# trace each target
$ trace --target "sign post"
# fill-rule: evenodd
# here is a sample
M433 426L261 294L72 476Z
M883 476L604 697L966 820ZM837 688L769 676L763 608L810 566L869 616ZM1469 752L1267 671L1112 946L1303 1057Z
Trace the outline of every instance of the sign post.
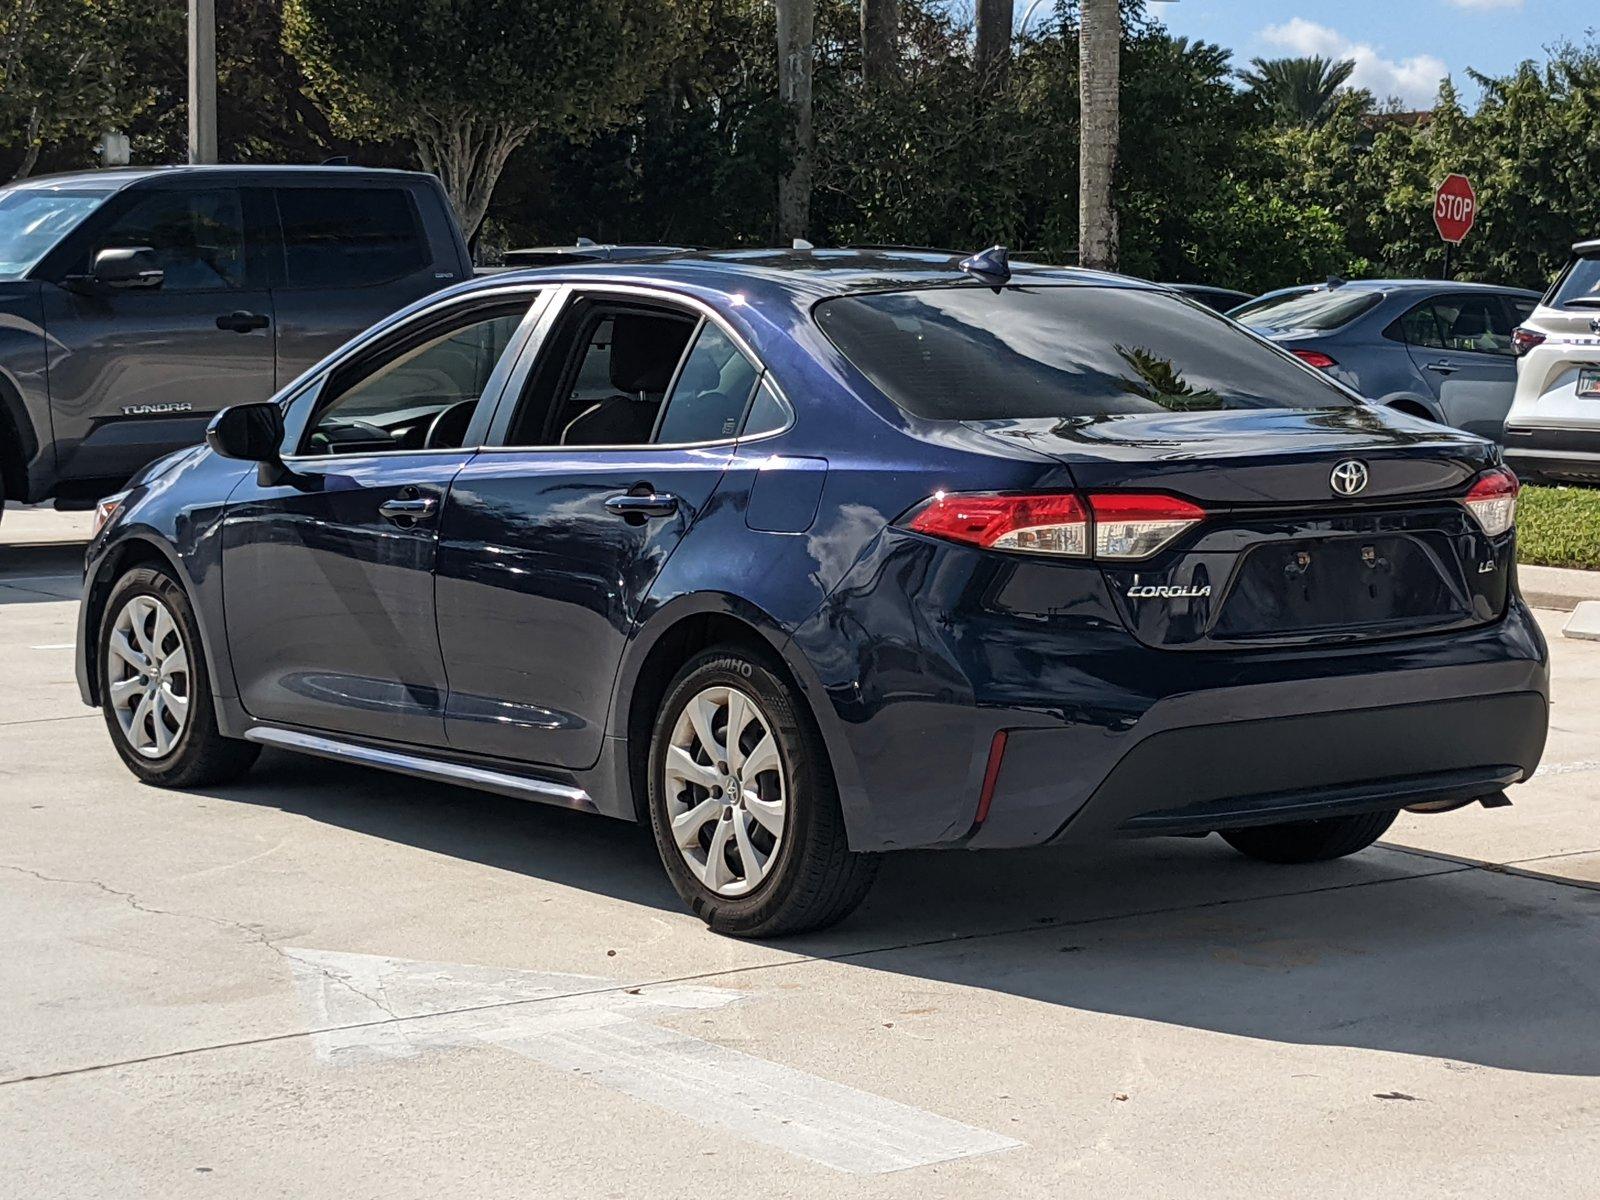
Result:
M1451 249L1462 242L1472 228L1476 218L1478 206L1475 192L1469 180L1463 175L1451 172L1436 189L1433 214L1434 224L1445 244L1443 279L1451 279Z

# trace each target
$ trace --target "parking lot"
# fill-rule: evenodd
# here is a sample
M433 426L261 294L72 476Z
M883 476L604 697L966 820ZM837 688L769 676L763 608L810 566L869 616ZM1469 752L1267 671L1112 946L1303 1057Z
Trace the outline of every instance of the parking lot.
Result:
M1542 613L1555 667L1552 731L1540 776L1512 792L1514 807L1401 818L1379 849L1303 869L1250 863L1212 838L1002 855L915 853L891 858L864 909L831 933L766 945L720 939L681 909L642 830L580 814L269 752L242 784L174 793L137 786L71 681L79 518L10 512L0 530L0 881L0 1193L19 1196L917 1196L965 1195L1308 1196L1592 1195L1600 1138L1600 644L1561 639L1562 613Z

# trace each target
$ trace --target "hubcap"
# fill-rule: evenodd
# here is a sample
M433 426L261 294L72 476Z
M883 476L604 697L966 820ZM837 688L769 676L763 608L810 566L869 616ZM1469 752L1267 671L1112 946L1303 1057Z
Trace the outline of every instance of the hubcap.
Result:
M106 670L108 699L126 742L141 756L157 760L171 752L186 728L191 693L188 654L172 611L155 596L139 595L129 600L118 614L109 637Z
M756 700L734 687L714 686L698 692L679 715L666 752L665 786L672 836L691 872L710 890L728 898L747 894L760 884L776 858L785 831L788 794L786 774L770 724Z

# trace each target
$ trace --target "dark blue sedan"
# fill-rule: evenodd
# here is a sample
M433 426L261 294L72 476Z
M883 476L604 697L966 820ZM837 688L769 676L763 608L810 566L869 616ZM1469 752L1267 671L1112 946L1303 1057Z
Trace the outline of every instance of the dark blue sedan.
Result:
M1431 280L1332 280L1324 284L1271 292L1233 310L1228 314L1374 402L1500 441L1517 382L1515 328L1530 316L1540 297L1537 292L1491 285Z
M101 507L80 614L78 673L84 701L102 707L114 747L140 780L172 788L223 783L272 746L648 823L677 891L715 930L757 937L837 922L863 899L882 852L915 847L996 848L1105 837L1220 834L1247 856L1295 864L1345 855L1373 843L1398 813L1494 802L1536 768L1546 735L1547 651L1514 581L1515 482L1490 442L1363 402L1319 371L1168 290L1113 276L927 253L736 251L502 274L429 297L357 338L267 402L225 409L201 446L157 462Z

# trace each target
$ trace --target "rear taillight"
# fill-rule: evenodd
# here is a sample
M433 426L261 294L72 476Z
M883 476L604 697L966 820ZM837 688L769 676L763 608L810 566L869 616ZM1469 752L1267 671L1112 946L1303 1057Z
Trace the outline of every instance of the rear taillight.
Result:
M1309 365L1319 369L1328 369L1338 365L1336 360L1324 353L1318 351L1306 349L1294 349L1290 352Z
M1204 510L1192 503L1175 497L1153 494L1100 493L1089 496L1094 522L1095 555L1099 558L1120 560L1141 559L1154 554L1205 517Z
M1107 492L1090 494L1085 498L1069 493L1019 494L983 493L940 493L916 510L904 524L913 531L988 549L1057 556L1127 561L1148 558L1205 518L1204 510L1189 501L1167 495Z
M1546 335L1526 327L1519 326L1512 331L1512 346L1516 355L1521 356L1546 341Z
M1516 505L1520 484L1512 472L1504 468L1495 468L1485 473L1475 481L1463 501L1487 536L1498 537L1514 527Z
M918 532L987 549L1082 557L1089 552L1088 514L1080 498L1073 494L1044 494L1028 495L980 493L956 494L939 493L929 500L908 522L908 527Z

